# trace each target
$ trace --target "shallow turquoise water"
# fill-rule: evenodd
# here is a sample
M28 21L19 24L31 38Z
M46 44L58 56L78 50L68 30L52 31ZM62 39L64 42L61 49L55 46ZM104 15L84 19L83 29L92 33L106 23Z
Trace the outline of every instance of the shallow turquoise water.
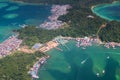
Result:
M103 18L110 21L115 20L120 21L120 2L114 2L110 4L101 4L96 6L92 9L93 13L94 13L102 18Z
M39 25L45 20L46 20L49 15L51 14L50 12L51 6L39 5L37 5L17 3L14 2L14 3L7 0L6 1L4 0L2 1L0 1L0 42L1 42L7 38L9 38L7 37L13 34L12 31L12 30L20 28L20 26L18 25L26 24L38 26Z
M70 41L70 42L66 44L69 48L69 50L66 48L62 46L58 46L62 49L63 49L63 52L59 51L55 49L53 49L46 54L49 54L51 56L43 66L39 69L39 73L38 73L40 78L36 80L120 80L120 69L119 65L120 61L120 48L112 49L107 49L101 45L94 45L85 49L79 48L78 49L75 45L76 42L74 41ZM97 78L96 73L100 73L100 76L98 77ZM85 63L81 64L82 61L85 61ZM102 73L103 70L105 70L105 73ZM108 60L107 57L110 56L110 57ZM117 71L119 72L116 72Z

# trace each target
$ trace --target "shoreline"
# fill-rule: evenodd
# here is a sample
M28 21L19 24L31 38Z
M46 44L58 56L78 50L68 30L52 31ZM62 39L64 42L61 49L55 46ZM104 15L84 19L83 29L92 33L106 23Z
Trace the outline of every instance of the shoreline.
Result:
M112 21L112 19L106 17L101 15L95 11L94 12L94 8L95 8L102 5L107 5L105 4L100 4L92 6L91 5L91 9L92 13L96 15L97 16L98 16L103 19L110 21Z
M114 42L110 42L106 43L108 42L103 42L99 39L98 39L95 37L91 38L93 37L85 37L81 38L79 37L75 38L71 37L67 37L57 36L59 37L55 37L52 41L60 41L57 43L60 43L55 46L51 47L48 51L54 48L56 49L57 46L62 45L64 46L66 43L66 42L70 42L68 41L72 40L76 41L76 45L77 47L81 47L82 49L86 49L86 47L92 46L92 44L96 43L102 45L104 45L104 47L108 48L112 47L113 49L117 46L115 45L119 45L120 48L120 42L119 44ZM39 78L37 75L39 68L40 70L40 65L43 65L45 63L40 64L42 63L38 61L41 61L41 58L36 62L35 63L28 73L33 77L31 78ZM48 57L49 59L49 56L45 57L43 58L45 58L44 63L47 59ZM63 42L59 40L65 40L65 43L61 43L59 42ZM38 65L39 66L35 67L36 63ZM57 50L62 51L62 50L57 49Z
M90 8L93 14L97 15L95 16L99 16L99 17L108 21L114 21L114 19L109 18L104 16L100 14L95 11L94 12L94 8L101 6L105 7L110 6L115 4L120 5L116 3L120 3L120 1L114 1L111 3L107 3L99 4L91 6L91 8ZM120 20L115 20L116 21L120 21Z
M7 52L8 54L14 51L18 50L17 51L21 51L21 52L24 52L25 51L19 50L19 49L21 49L21 47L23 47L26 50L30 51L30 53L33 51L34 54L35 51L40 51L40 52L43 52L44 53L54 48L60 51L62 51L60 48L57 47L60 45L64 46L66 43L69 42L70 40L73 40L76 41L78 43L76 44L77 47L83 46L83 47L92 46L92 44L96 43L101 45L103 45L108 48L112 47L112 48L115 48L117 46L120 47L120 43L117 43L117 42L104 42L104 41L103 42L99 38L96 38L96 37L76 37L75 39L74 37L63 37L63 36L58 36L53 39L43 44L41 44L41 46L38 49L35 49L33 48L34 46L30 49L23 46L20 47L21 44L22 44L22 40L19 39L17 39L18 34L17 36L10 36L9 38L2 42L2 43L0 43L0 50L3 44L8 44L11 43L10 46L15 44L12 43L11 42L13 42L16 41L18 43L18 45L16 45L17 47L15 47L15 49L13 49L8 52ZM5 49L8 49L9 48L9 45L5 45L8 46L8 48L7 47ZM10 40L11 38L12 40ZM35 43L38 44L38 43ZM13 39L12 38L13 38ZM39 43L40 44L40 43ZM79 44L79 45L78 45ZM3 46L4 47L4 46ZM28 52L29 53L29 52ZM6 56L7 56L7 55Z
M1 50L0 54L0 58L6 57L7 55L11 55L10 54L18 49L22 43L22 40L17 38L19 36L17 35L13 36L15 35L13 35L11 36L7 39L5 40L1 43L0 44L0 52Z
M120 47L120 43L119 44L114 42L103 42L99 39L95 37L87 37L81 38L79 37L75 38L71 37L67 37L58 36L57 39L55 38L51 41L57 41L58 37L59 37L59 40L61 38L63 40L67 40L68 43L71 39L72 40L76 41L76 45L79 49L80 46L82 49L86 49L86 47L93 46L93 44L97 44L95 43L102 45L104 45L105 48L111 48L115 49L115 47L118 47L116 46ZM61 45L62 44L58 42L59 44L55 47L50 48L48 51L54 48L55 50L57 46ZM32 77L32 78L36 78L35 79L40 77L36 74L38 73L35 74L37 75L33 76ZM37 62L38 64L38 60L33 66L32 71L36 71L33 69L36 64ZM35 72L38 72L38 71L40 68L41 63L38 68L37 66L37 70L36 68L37 71ZM49 55L46 59L47 61L47 58L51 57ZM63 43L65 44L61 46L63 46L67 43ZM109 56L106 58L109 59ZM41 57L39 60L40 62ZM57 51L62 51L60 50L59 50ZM47 51L46 50L46 52L47 52ZM43 64L44 64L44 63L43 62ZM119 45L119 46L118 46L118 45Z
M64 51L57 47L60 45L65 46L67 46L65 44L71 40L77 41L76 42L76 46L79 47L84 47L85 48L93 45L94 44L104 45L104 47L108 48L112 47L114 49L116 47L120 47L120 43L114 42L102 42L99 38L95 37L81 37L83 38L79 37L75 37L77 38L72 37L68 37L58 36L56 37L50 41L43 44L44 45L37 50L38 51L45 53L51 50L52 49L57 49L59 51Z
M77 39L78 39L79 42L82 39L84 41L84 39L82 38L81 39L80 38L64 37L65 39L71 40L71 39L76 39L77 42ZM113 44L111 44L112 42L109 42L109 44L106 42L104 43L99 40L101 43L100 44L106 44L106 46L113 45ZM115 44L118 44L114 42ZM36 62L35 64L38 63ZM38 69L41 68L40 67ZM85 39L85 40L87 40ZM29 4L29 3L28 3ZM94 7L93 8L94 8ZM80 40L79 39L80 39ZM53 48L52 49L53 49ZM51 49L50 49L51 50Z
M69 12L67 10L71 8L71 6L66 4L67 5L52 5L51 10L51 14L53 14L49 16L47 21L46 19L42 24L39 25L40 28L51 30L54 29L52 30L57 29L61 27L66 24L65 22L58 20L59 17L63 15L65 15Z
M28 75L29 73L33 79L35 79L39 78L38 73L39 68L44 64L49 57L50 56L45 56L47 57L41 57L38 61L34 63L33 67L29 69L31 70L28 71Z

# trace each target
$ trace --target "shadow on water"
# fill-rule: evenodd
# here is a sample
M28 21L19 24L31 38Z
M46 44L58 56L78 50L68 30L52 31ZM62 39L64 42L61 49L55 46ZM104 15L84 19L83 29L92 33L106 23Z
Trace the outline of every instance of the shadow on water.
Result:
M98 77L93 71L93 63L91 58L88 59L82 67L80 67L76 64L71 61L73 60L72 57L70 62L69 60L71 59L68 59L68 56L67 58L65 54L66 59L67 63L68 61L71 67L71 71L69 73L65 73L55 70L49 70L50 73L53 77L54 75L55 80L116 80L115 76L116 74L116 68L120 66L119 65L118 62L111 58L106 60L105 72L103 76Z
M102 77L100 77L100 80L116 80L115 74L116 76L116 70L119 66L119 63L113 59L111 58L109 59L107 59L106 62L105 71L105 75Z
M104 72L103 76L97 76L96 73L93 72L93 67L94 65L91 57L89 57L89 55L85 53L85 50L83 50L83 53L79 52L78 53L73 51L76 51L74 50L72 51L71 49L71 51L67 51L63 54L66 62L69 64L70 68L70 72L66 73L58 70L51 69L47 70L51 75L52 76L54 77L54 80L117 80L115 76L116 76L116 69L119 68L120 68L119 63L115 60L112 58L106 59L106 63L105 68L104 67L105 73ZM80 59L83 60L87 59L85 63L83 64L82 65ZM80 58L77 60L76 59L76 58ZM77 54L77 57L76 56Z

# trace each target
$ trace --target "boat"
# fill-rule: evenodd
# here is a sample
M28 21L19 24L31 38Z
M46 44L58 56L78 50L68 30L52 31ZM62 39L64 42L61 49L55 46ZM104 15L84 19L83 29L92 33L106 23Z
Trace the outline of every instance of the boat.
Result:
M105 70L103 70L102 73L105 73Z
M39 78L39 76L33 75L32 74L32 78Z
M83 64L89 59L87 58L80 63Z
M82 49L87 49L84 47L82 47Z
M101 74L98 73L95 75L99 76Z

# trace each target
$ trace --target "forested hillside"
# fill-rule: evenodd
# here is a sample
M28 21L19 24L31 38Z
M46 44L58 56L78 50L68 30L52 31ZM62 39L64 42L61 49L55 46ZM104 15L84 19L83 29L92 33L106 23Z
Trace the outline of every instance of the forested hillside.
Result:
M119 31L120 33L119 29L120 30L119 28L120 22L114 21L110 22L101 18L100 17L95 15L91 10L91 6L94 5L105 3L111 3L115 0L14 0L17 1L22 1L30 3L39 3L56 4L69 4L73 7L70 9L69 8L69 13L66 15L61 16L60 15L59 20L61 20L65 22L69 25L71 26L69 27L64 29L60 29L51 31L46 30L38 29L41 34L40 34L38 38L37 34L38 36L38 33L35 33L36 31L36 29L34 29L35 31L33 32L36 34L30 35L28 33L27 35L27 30L29 33L30 28L25 28L24 32L22 31L23 29L17 31L21 33L20 36L20 38L24 39L27 43L28 39L30 42L31 43L33 39L30 39L29 40L28 35L29 35L30 38L34 38L33 35L37 37L37 41L42 42L46 42L53 38L54 37L56 37L58 35L67 36L76 37L80 37L96 35L97 31L102 24L107 23L108 23L106 28L102 29L99 34L101 40L104 41L111 41L120 42ZM88 16L90 15L94 16L94 18L90 18L86 17ZM46 34L52 32L54 32L48 35L44 36ZM40 35L43 36L44 40L42 39L41 39ZM27 38L25 38L26 36Z

